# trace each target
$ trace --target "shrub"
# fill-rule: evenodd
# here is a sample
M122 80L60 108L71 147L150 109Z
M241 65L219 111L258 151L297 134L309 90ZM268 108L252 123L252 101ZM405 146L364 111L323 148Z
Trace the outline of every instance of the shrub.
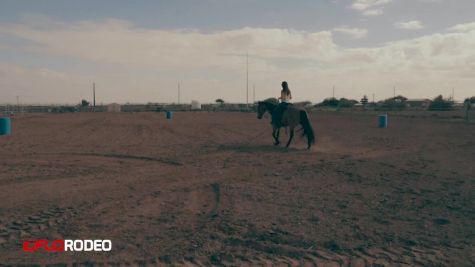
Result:
M452 110L453 106L453 102L449 100L445 100L442 95L439 95L432 101L429 107L429 110L438 110L443 111Z

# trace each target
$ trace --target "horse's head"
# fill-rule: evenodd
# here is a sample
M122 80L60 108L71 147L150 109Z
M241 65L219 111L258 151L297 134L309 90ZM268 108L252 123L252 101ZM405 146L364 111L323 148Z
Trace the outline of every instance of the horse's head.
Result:
M258 119L262 119L263 116L267 109L265 103L263 101L259 101L258 103L257 112L257 117Z

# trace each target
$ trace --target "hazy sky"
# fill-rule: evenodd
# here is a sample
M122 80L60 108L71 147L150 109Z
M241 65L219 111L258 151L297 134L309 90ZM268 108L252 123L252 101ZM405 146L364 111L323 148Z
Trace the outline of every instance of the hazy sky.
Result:
M182 102L188 102L193 99L212 103L217 97L232 102L246 102L246 53L249 53L249 98L252 102L254 84L256 89L256 100L279 95L281 81L287 79L296 101L305 100L316 102L332 95L332 86L336 86L336 96L359 99L366 94L371 99L373 93L379 99L392 96L395 85L397 93L412 98L434 97L439 94L449 97L455 87L455 98L460 100L475 93L475 0L216 0L127 1L123 0L0 0L0 103L14 103L19 95L21 103L78 103L83 98L91 100L92 83L96 82L97 102L177 102L177 82L181 83Z

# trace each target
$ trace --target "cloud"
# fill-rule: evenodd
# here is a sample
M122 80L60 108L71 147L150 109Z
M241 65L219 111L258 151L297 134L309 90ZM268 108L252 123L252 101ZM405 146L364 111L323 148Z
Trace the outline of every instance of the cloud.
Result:
M466 32L475 31L475 22L472 23L460 24L459 24L449 28L448 30L450 31L459 32Z
M362 13L363 15L368 16L375 16L382 15L383 13L384 6L392 2L392 0L354 0L350 7L353 9L358 11Z
M345 27L347 26L343 27L334 28L333 31L348 35L354 39L360 39L366 37L368 34L368 29L356 28Z
M460 96L473 94L472 86L475 82L475 32L470 24L453 26L452 31L389 43L376 47L344 48L335 43L331 31L310 32L285 29L244 28L208 33L192 30L176 30L148 29L135 26L127 21L107 20L70 23L46 29L27 24L0 25L0 33L27 41L28 45L18 46L17 51L26 54L36 54L66 62L62 68L47 67L47 61L42 68L27 67L21 64L0 64L0 94L5 95L18 94L28 96L24 101L43 102L78 101L82 98L89 97L92 81L97 83L99 101L110 102L170 102L176 100L176 83L181 80L183 101L195 99L208 103L219 97L232 102L245 102L245 52L250 54L250 82L256 84L257 98L264 98L275 95L281 80L288 80L295 91L296 100L318 100L327 96L332 85L336 85L343 96L360 99L363 94L375 93L379 97L391 96L394 83L407 97L428 97L445 92L438 89L456 87ZM336 32L358 37L366 34L364 30L341 27ZM86 66L79 73L75 68L80 63Z
M417 20L412 20L414 21L400 22L396 23L395 22L394 27L398 29L413 30L419 30L424 28L424 26L421 22Z

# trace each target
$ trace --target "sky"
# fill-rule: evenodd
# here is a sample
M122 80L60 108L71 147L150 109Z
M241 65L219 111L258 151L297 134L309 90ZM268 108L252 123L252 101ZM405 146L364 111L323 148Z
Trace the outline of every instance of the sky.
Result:
M208 104L221 97L227 102L244 102L279 96L281 81L288 81L294 100L318 102L332 96L334 87L336 97L360 99L365 95L376 100L392 97L394 93L411 98L433 98L440 94L450 98L453 91L455 99L460 101L475 94L475 1L471 0L202 0L132 0L0 0L0 103L45 104L77 104L83 99L92 101L92 84L96 83L96 103L169 103L178 101L178 83L180 83L181 103L187 103L194 99Z

